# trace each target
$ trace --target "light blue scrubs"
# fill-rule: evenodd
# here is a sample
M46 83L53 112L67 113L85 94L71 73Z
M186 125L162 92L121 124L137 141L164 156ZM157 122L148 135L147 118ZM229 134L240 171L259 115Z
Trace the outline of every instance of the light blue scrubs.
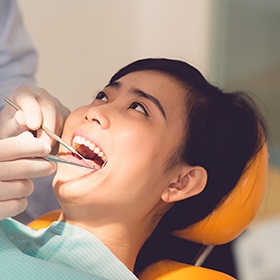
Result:
M50 227L36 231L12 219L0 220L0 279L16 280L21 279L46 279L50 280L55 279L79 280L86 279L96 279L135 280L137 278L103 243L90 233L82 229L63 222L53 222Z

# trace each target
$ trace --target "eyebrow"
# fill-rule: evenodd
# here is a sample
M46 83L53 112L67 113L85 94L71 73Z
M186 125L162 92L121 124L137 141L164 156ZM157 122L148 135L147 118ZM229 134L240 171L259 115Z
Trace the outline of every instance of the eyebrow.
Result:
M149 100L155 104L155 105L160 111L165 119L166 119L166 114L163 108L163 107L158 99L151 95L151 94L143 92L142 90L136 88L132 88L130 91L130 93L137 95L137 96L145 98ZM117 81L110 83L105 87L112 87L118 89L121 87L121 83Z

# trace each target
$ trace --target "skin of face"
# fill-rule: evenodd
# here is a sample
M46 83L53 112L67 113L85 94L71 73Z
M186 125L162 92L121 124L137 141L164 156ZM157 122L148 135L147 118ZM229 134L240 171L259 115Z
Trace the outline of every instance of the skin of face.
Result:
M106 86L91 104L80 107L71 113L65 124L62 138L70 144L75 134L81 135L97 145L105 154L107 161L105 167L96 172L87 169L64 164L59 164L53 184L54 191L64 211L64 219L78 225L84 224L101 228L107 225L119 224L132 225L143 221L154 214L166 204L161 197L164 190L180 176L180 162L167 171L166 165L170 157L182 142L185 117L185 93L183 87L173 78L161 72L146 70L127 74L111 85ZM64 147L60 147L59 156L66 158L76 160Z

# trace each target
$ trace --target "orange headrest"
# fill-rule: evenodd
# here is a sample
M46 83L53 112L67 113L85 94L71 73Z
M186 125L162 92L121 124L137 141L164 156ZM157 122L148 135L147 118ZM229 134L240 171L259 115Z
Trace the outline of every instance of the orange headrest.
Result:
M143 271L139 276L139 280L179 280L192 279L222 280L235 280L232 277L224 273L210 269L202 267L188 265L183 263L176 262L168 260L162 260L150 266Z
M262 148L251 162L246 166L245 171L239 180L236 186L233 190L220 204L213 212L201 221L188 228L174 232L175 235L188 240L207 245L217 245L226 243L232 240L242 233L242 232L252 220L258 210L264 194L266 177L268 162L268 157L267 146L265 143Z

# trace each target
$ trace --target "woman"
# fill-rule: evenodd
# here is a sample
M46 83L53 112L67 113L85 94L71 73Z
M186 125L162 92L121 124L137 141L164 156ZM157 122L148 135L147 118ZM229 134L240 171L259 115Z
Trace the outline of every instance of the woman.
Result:
M98 241L98 249L111 251L98 256L102 258L106 255L107 269L99 270L100 259L94 254L89 258L85 255L82 262L96 278L101 277L112 279L134 279L133 273L137 257L139 263L146 261L145 251L148 251L154 240L162 239L173 231L190 225L206 217L232 189L241 175L246 164L262 146L265 129L264 123L260 115L249 98L240 93L226 94L209 84L197 70L185 62L165 59L143 59L126 66L113 76L108 85L99 93L91 104L79 108L70 114L65 124L62 138L73 145L81 154L97 167L98 172L66 165L59 165L53 184L55 194L62 208L61 223L56 223L49 229L42 232L35 250L33 246L16 245L20 250L37 258L47 260L56 264L62 263L75 269L80 269L75 250L68 252L67 257L61 253L60 257L55 253L55 257L47 250L49 243L59 235L64 238L56 244L62 252L65 239L70 240L73 248L75 243L82 244L86 238L88 248L79 247L80 255ZM7 228L13 228L5 231L2 223L1 228L9 242L16 242L19 225L9 220L4 222ZM59 152L60 156L74 160L80 160L61 147ZM46 238L53 227L59 227L50 238ZM28 228L27 239L31 240L32 233ZM66 235L61 234L65 229Z

